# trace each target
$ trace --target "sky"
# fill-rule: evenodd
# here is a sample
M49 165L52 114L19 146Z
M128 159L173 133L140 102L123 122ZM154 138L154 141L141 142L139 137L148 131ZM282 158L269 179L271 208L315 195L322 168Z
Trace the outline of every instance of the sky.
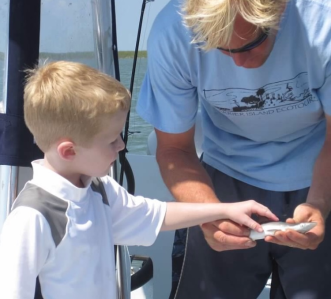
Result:
M138 27L141 10L142 2L141 0L116 0L117 21L118 37L119 50L134 50ZM158 13L170 0L155 0L146 4L144 19L141 36L141 48L146 50L146 44L149 31L155 18Z
M65 52L90 51L94 49L93 30L93 3L100 3L102 0L43 0L41 10L41 34L40 48L41 52ZM117 28L118 48L120 51L129 50L134 50L142 4L142 0L115 0ZM150 29L155 18L158 13L170 0L155 0L146 4L144 19L141 35L140 50L145 50L148 36ZM0 0L0 52L4 51L7 38L7 29L9 0Z

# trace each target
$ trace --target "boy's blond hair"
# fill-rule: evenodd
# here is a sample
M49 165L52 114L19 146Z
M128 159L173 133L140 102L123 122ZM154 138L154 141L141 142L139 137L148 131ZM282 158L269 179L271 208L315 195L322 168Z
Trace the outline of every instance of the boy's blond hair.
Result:
M63 138L67 138L80 145L88 145L88 142L100 131L105 119L120 110L128 110L130 106L130 95L126 88L119 82L113 78L95 69L83 64L73 62L61 61L47 63L43 66L27 71L28 74L24 91L24 115L26 124L33 135L37 144L43 152L47 151L53 143Z
M279 24L280 19L288 0L185 0L182 7L184 24L192 30L194 34L193 43L198 43L202 49L207 50L213 49L219 47L224 47L228 46L232 36L235 18L239 13L246 21L263 29L277 29Z

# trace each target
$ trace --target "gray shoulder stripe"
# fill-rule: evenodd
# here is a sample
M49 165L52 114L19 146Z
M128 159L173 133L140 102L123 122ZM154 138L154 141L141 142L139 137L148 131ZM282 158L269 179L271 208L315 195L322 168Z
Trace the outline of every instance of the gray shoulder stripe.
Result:
M50 226L52 234L53 239L56 246L60 243L64 236L66 231L67 220L66 213L68 207L68 203L51 194L39 187L30 183L28 183L19 196L14 202L13 209L23 206L30 207L40 212L46 219Z
M101 195L103 203L104 204L109 206L109 203L105 188L103 183L100 178L96 177L94 178L93 179L91 185L92 190L95 192L99 193Z

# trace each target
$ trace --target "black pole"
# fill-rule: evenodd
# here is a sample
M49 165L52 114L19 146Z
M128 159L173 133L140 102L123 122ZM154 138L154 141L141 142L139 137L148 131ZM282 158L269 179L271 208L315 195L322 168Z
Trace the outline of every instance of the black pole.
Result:
M120 81L120 77L119 60L118 55L117 36L116 17L116 13L115 0L111 0L111 4L112 10L111 8L112 27L112 34L113 50L114 64L115 78L119 81Z
M134 55L132 71L130 85L130 92L132 96L133 91L135 75L137 59L138 55L141 32L142 27L145 8L148 1L149 0L143 0L142 3L141 11L138 29L136 43ZM128 140L129 124L130 114L130 110L129 110L126 121L123 140L125 144L125 148L120 154L120 158L123 162L124 161L126 151L127 151L126 147ZM120 174L120 179L119 181L121 185L123 182L124 170L123 166L122 166Z
M121 179L119 180L119 184L123 186L123 176L124 172L125 172L127 179L127 189L130 194L134 194L135 190L135 182L133 172L131 167L125 155L127 151L126 147L127 143L126 141L125 144L125 149L119 153L119 158L121 166ZM113 49L114 67L115 77L119 82L120 80L120 73L118 53L117 38L116 15L116 11L115 0L111 0L111 4L112 10L111 8L112 28L112 35ZM127 133L124 133L124 139L126 134ZM128 116L130 112L130 110L129 109ZM128 122L128 117L126 121Z

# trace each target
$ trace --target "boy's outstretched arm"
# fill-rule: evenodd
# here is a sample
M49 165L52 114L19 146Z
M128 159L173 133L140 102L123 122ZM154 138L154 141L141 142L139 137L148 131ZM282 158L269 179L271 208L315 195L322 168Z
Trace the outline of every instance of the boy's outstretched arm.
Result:
M179 203L171 202L167 203L167 211L161 229L162 231L171 230L193 226L217 220L225 219L229 219L239 224L244 225L251 229L262 232L263 230L260 224L253 220L250 216L255 214L269 218L272 221L278 221L278 218L266 207L252 200L235 203Z

